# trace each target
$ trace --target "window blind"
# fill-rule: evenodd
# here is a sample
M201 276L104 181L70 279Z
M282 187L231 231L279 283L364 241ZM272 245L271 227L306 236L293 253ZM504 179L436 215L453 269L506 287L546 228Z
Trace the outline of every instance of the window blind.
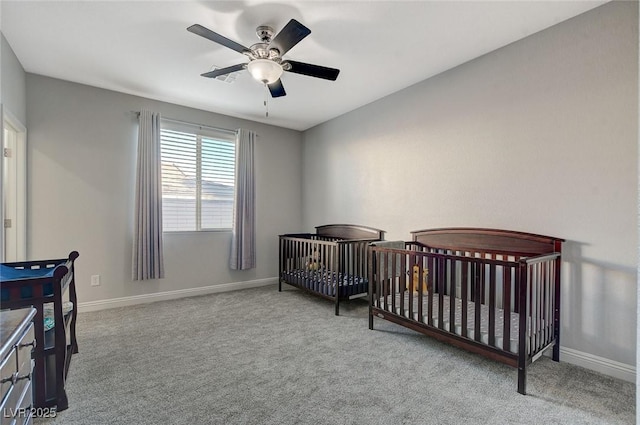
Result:
M163 213L163 231L190 231L232 229L233 220L234 189L235 175L235 141L231 133L216 132L196 127L192 128L163 122L161 132L162 191Z

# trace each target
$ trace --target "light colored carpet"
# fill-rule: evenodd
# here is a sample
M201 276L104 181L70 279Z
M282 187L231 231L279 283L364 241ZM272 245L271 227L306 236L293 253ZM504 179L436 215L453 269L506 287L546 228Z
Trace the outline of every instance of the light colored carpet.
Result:
M281 294L274 286L80 314L78 321L79 354L73 357L67 388L70 407L52 420L35 420L36 424L279 424L619 424L635 422L635 385L544 357L529 368L528 396L517 394L515 369L441 343L377 318L374 331L368 329L366 300L354 300L341 306L341 316L334 316L332 303L287 287Z

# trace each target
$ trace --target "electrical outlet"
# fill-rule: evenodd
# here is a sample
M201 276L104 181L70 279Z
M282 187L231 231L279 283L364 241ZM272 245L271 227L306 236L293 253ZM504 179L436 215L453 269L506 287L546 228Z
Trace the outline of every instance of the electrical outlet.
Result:
M99 286L100 284L100 275L92 275L91 278L91 286Z

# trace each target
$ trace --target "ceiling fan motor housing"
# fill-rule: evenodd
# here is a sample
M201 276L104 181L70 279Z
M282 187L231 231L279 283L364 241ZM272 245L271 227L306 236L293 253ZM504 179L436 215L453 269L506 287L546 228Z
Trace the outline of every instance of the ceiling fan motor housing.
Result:
M274 33L274 31L272 27L268 26L258 26L256 30L256 33L258 37L262 42L263 43L269 43Z

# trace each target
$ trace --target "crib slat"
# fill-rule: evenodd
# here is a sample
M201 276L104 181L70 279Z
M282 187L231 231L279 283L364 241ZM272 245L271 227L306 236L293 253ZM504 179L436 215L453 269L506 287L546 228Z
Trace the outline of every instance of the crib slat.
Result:
M551 261L547 266L547 273L545 283L545 321L546 343L550 343L552 339L552 335L550 323L552 322L551 317L551 311L550 307L551 303L551 288L550 283L552 280L553 263Z
M449 261L450 266L449 293L449 331L454 333L455 329L455 321L456 303L455 305L457 295L456 290L456 271L457 263L454 259ZM453 252L450 252L451 255L457 255Z
M396 254L391 253L387 252L387 256L386 263L388 263L388 256L391 255L391 273L390 280L391 278L392 309L395 314L396 310L396 293L398 293L396 286L395 272L396 270Z
M331 271L331 246L323 244L320 247L320 256L319 260L318 269L321 273L324 269L329 272Z
M503 334L503 350L510 351L510 339L511 317L511 284L512 286L511 277L511 267L503 267L503 309L504 313Z
M427 263L430 270L428 278L429 286L429 290L427 294L427 319L429 325L433 327L433 296L436 289L437 283L436 272L437 274L436 260L434 256L427 256Z
M486 296L485 289L486 291L485 272L485 267L483 262L482 261L479 265L480 269L479 268L480 274L480 288L479 292L480 296L480 303L485 305L486 301ZM478 256L482 259L486 258L486 254L484 252L480 252L479 251Z
M543 345L546 345L549 341L547 329L548 329L548 317L547 313L548 299L548 294L547 289L549 273L549 263L544 263L542 267L543 271L543 277L541 281L541 289L542 293L541 306L542 304L541 311L542 313L541 322Z
M542 306L541 297L543 265L542 263L535 265L536 272L535 285L536 296L534 300L536 304L536 352L543 346L542 333L542 319L541 308Z
M360 250L358 249L357 242L356 244L352 244L351 248L350 248L352 260L354 260L347 263L349 268L350 269L346 271L346 274L356 274L358 265L357 263L361 261L360 254Z
M438 320L438 328L444 329L444 322L443 318L444 310L444 296L446 277L445 261L443 257L440 257L438 263Z
M539 319L540 347L542 348L546 343L546 332L545 328L546 324L545 315L545 306L544 301L545 293L546 271L546 264L541 262L540 268L539 291Z
M538 297L539 327L539 337L540 341L539 346L540 350L546 344L545 331L544 308L544 295L546 271L546 263L541 263L540 265L538 287L539 299Z
M462 261L461 278L461 295L462 301L461 324L461 335L464 337L468 337L468 331L467 327L468 319L468 294L469 288L468 281L469 275L468 270L471 264L467 261Z
M427 257L420 257L420 260L418 264L418 276L412 276L412 292L416 290L417 286L418 294L418 319L420 322L424 322L423 315L423 299L424 295L422 289L422 282L423 282L422 278L424 269L423 265Z
M389 293L388 270L388 257L384 255L383 262L383 284L384 290L383 288L384 294L384 308L385 310L389 310L389 305L388 300L390 292Z
M537 348L537 305L536 300L537 294L536 275L537 265L529 266L529 301L530 319L531 321L529 333L530 343L530 352L533 353Z
M495 331L496 295L496 265L492 263L489 267L489 330L488 343L491 347L495 345Z
M384 269L383 265L386 260L386 252L378 250L377 253L377 258L378 262L376 265L376 270L377 280L376 278L377 292L378 306L383 309L384 305Z
M408 299L407 300L409 304L409 318L413 320L413 291L411 288L411 282L413 279L413 275L407 277L407 286L405 286L404 291L406 291ZM409 273L413 273L413 266L418 260L417 255L411 255L411 269L409 269ZM422 316L417 319L422 323ZM404 314L404 311L401 313Z
M481 340L481 330L480 326L481 322L481 303L482 293L481 293L483 269L482 262L478 262L477 260L473 262L473 266L472 270L473 274L473 279L476 295L475 294L474 305L475 306L474 313L474 338L477 342Z
M358 249L360 253L361 262L358 265L359 272L358 272L357 276L366 276L365 271L366 271L367 263L368 262L366 254L367 250L367 244L363 242L359 242L361 243L358 243Z
M552 292L553 270L554 263L550 262L548 265L548 275L547 275L545 288L546 292L546 297L545 301L546 311L545 321L546 325L546 339L547 343L551 342L553 338L552 325L552 301L553 299Z
M538 306L537 299L538 295L537 290L537 279L539 264L530 266L530 274L529 278L530 286L530 298L531 324L530 336L531 340L530 350L532 354L537 350L539 342L538 341Z
M373 247L372 252L372 262L370 266L374 272L369 274L371 280L370 284L373 288L373 292L372 294L374 306L380 308L381 306L381 301L380 301L382 294L380 286L380 273L381 255L383 254Z
M406 292L407 284L407 275L406 277L407 270L407 266L408 256L405 254L400 254L400 266L399 287L398 289L400 301L400 311L404 313L405 309L405 303L404 296Z

